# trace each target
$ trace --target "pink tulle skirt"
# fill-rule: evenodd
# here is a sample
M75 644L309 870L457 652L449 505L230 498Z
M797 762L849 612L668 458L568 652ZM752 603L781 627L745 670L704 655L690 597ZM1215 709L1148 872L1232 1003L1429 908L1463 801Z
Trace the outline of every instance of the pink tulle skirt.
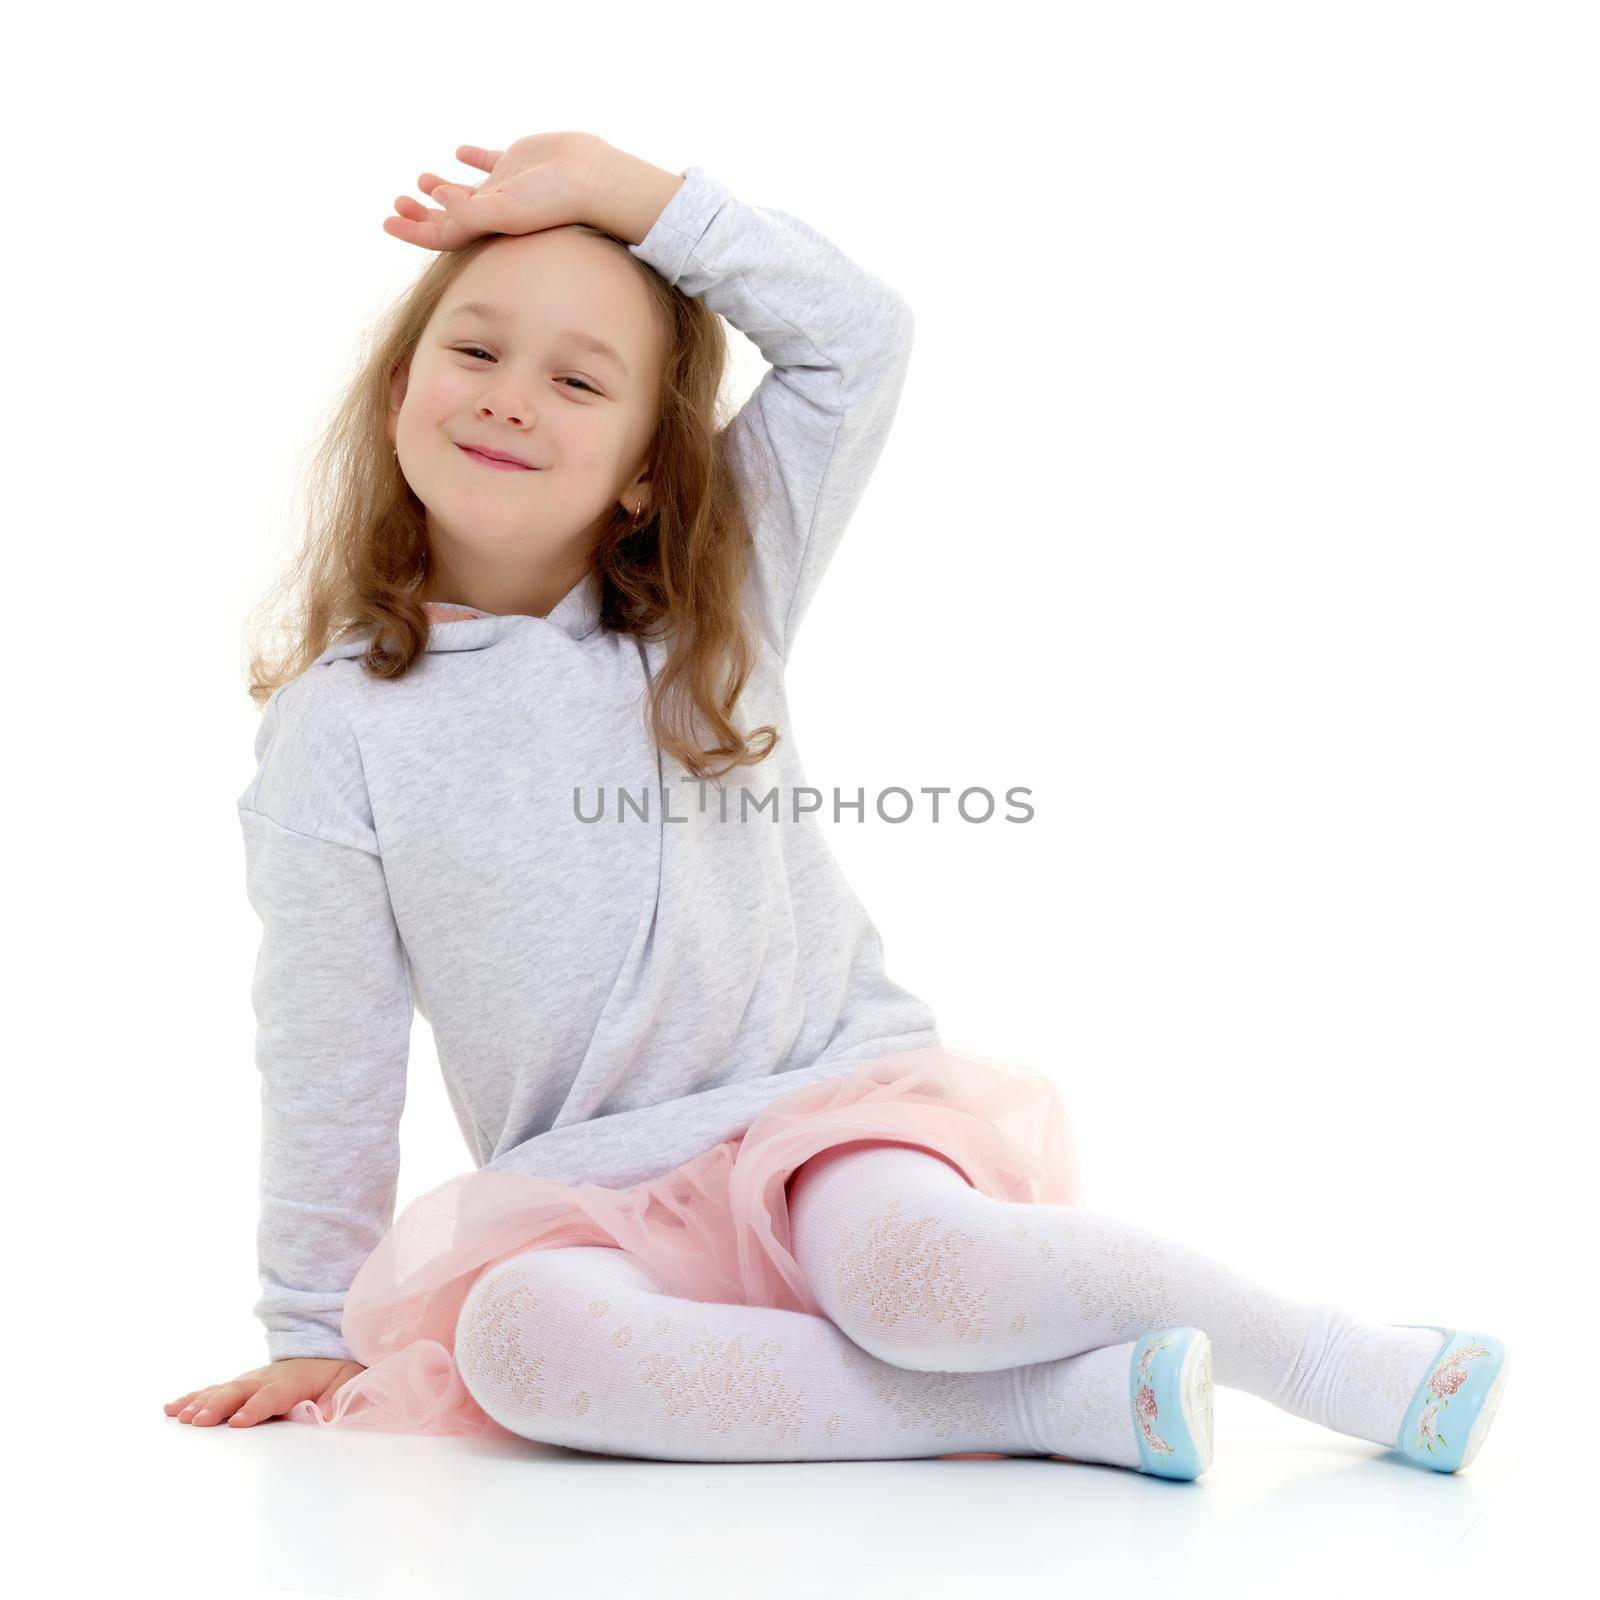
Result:
M326 1418L314 1400L302 1400L287 1414L293 1421L396 1432L513 1437L478 1406L462 1382L453 1354L456 1321L472 1284L489 1266L525 1251L575 1245L616 1246L633 1253L678 1297L821 1313L790 1250L785 1184L804 1160L831 1146L861 1140L887 1140L921 1147L948 1161L981 1193L1019 1203L1082 1204L1074 1132L1052 1081L1031 1069L940 1045L862 1062L848 1075L809 1084L763 1109L741 1135L721 1142L666 1174L624 1190L481 1169L452 1179L407 1206L360 1269L345 1301L341 1335L365 1370L342 1385Z

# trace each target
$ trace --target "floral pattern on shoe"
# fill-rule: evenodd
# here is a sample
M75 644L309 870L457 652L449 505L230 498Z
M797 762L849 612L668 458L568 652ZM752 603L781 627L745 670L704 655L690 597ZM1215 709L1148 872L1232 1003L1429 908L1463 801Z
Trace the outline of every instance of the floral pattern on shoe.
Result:
M1159 1350L1170 1347L1175 1341L1170 1337L1163 1336L1149 1344L1140 1358L1138 1370L1140 1380L1134 1396L1134 1407L1138 1427L1145 1442L1152 1450L1169 1454L1176 1448L1153 1430L1158 1416L1158 1408L1154 1392L1149 1381L1153 1356Z
M1485 1346L1475 1340L1458 1348L1436 1363L1424 1381L1424 1387L1433 1398L1423 1407L1417 1422L1416 1449L1426 1448L1432 1454L1435 1443L1448 1449L1448 1440L1438 1430L1438 1415L1440 1406L1448 1407L1450 1399L1460 1391L1469 1376L1465 1363L1490 1353Z

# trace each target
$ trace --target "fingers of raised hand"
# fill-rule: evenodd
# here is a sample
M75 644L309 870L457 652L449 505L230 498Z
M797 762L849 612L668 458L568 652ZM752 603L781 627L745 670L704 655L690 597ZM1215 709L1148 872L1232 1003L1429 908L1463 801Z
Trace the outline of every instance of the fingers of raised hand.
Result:
M492 150L465 144L456 147L456 158L465 164L473 166L485 171L491 171L504 155L502 150Z
M383 229L392 236L417 245L437 250L457 248L465 240L456 236L464 231L452 222L447 211L425 207L409 196L403 195L396 198L394 208L399 215L384 218Z
M394 209L402 216L420 223L442 224L449 216L445 210L426 207L408 195L399 195L394 202Z
M398 216L384 218L383 229L392 236L423 247L441 251L455 250L491 229L491 218L469 221L460 209L460 202L472 198L478 192L470 187L455 185L452 199L457 208L456 214L445 208L434 209L426 207L407 195L398 196L393 204Z
M435 190L440 188L453 189L458 192L472 192L475 186L454 183L431 172L426 171L419 175L417 187L424 193L433 198Z

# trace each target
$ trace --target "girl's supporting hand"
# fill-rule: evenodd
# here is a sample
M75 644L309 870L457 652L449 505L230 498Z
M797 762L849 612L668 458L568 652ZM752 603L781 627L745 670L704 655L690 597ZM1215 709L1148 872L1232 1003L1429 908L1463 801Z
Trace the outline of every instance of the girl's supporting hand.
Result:
M504 151L458 145L455 158L490 175L478 186L450 183L427 171L421 174L417 186L442 208L429 209L406 195L393 202L399 216L385 218L382 227L394 237L434 250L455 250L486 233L523 234L578 222L592 222L598 169L611 146L597 136L576 132L555 132L520 138Z
M249 1371L232 1381L191 1392L163 1406L168 1415L177 1414L178 1420L207 1426L231 1419L230 1426L244 1427L286 1413L302 1399L314 1399L325 1417L330 1413L333 1396L345 1382L366 1369L352 1360L325 1358L286 1358Z

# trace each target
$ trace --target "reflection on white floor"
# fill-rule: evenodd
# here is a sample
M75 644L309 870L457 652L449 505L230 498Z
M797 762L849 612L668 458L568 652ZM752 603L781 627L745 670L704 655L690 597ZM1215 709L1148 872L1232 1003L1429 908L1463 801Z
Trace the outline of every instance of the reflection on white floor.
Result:
M1240 1391L1217 1389L1217 1461L1192 1485L1111 1468L1031 1459L708 1465L625 1460L512 1442L337 1434L279 1421L250 1430L194 1429L162 1416L155 1398L131 1434L104 1440L74 1428L74 1483L60 1495L61 1549L80 1574L159 1576L168 1591L390 1597L522 1594L694 1594L709 1583L762 1596L977 1595L997 1581L1012 1593L1116 1599L1135 1595L1496 1593L1559 1559L1564 1540L1576 1550L1584 1523L1555 1511L1560 1496L1582 1490L1580 1450L1552 1460L1538 1419L1549 1414L1537 1377L1553 1365L1526 1351L1478 1461L1463 1475L1432 1474L1398 1456L1286 1416Z

